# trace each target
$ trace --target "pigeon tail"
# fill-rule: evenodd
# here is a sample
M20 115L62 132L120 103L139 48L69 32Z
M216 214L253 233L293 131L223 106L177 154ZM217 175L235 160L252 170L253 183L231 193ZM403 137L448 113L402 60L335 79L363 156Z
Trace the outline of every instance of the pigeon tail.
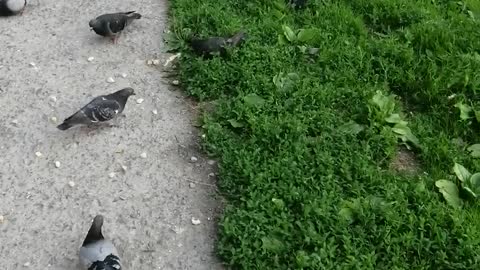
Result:
M82 245L83 246L96 242L96 241L104 239L101 229L103 224L103 216L101 215L97 215L94 219L85 239Z
M73 125L70 124L66 122L64 122L56 127L61 130L66 130L72 127Z
M131 20L136 19L140 19L142 17L141 14L137 13L134 11L131 11L124 13L129 16L127 17Z

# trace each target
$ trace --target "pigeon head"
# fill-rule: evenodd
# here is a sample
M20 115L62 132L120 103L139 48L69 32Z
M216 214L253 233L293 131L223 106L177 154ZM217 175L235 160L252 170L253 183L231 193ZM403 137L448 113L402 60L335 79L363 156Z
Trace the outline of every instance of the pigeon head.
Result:
M132 95L135 95L134 89L129 87L122 89L116 92L115 95L119 96L128 97Z
M93 19L89 21L89 25L91 28L95 28L100 26L101 24L101 22L100 21L96 19Z

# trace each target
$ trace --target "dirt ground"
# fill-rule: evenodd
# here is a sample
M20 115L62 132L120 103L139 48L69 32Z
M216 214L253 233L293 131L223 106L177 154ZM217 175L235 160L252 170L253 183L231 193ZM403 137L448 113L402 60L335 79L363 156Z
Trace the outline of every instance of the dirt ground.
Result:
M215 166L198 152L199 133L192 125L194 114L188 101L182 96L181 91L168 85L158 66L146 65L148 59L161 59L161 67L168 56L163 53L162 35L167 23L167 4L165 0L77 1L31 0L23 16L0 18L0 118L0 253L1 269L78 269L78 251L94 216L101 213L105 216L104 235L113 240L122 256L124 269L222 269L214 255L215 227L219 205L215 193L213 172ZM55 126L97 95L110 93L128 86L133 87L138 94L128 101L123 116L112 121L113 127L93 129L76 127L66 131L57 130ZM88 28L89 20L103 13L132 10L142 13L143 17L128 27L114 46L109 39L99 37ZM200 219L201 224L192 225L192 217ZM111 76L116 82L107 82ZM192 156L199 158L195 163Z

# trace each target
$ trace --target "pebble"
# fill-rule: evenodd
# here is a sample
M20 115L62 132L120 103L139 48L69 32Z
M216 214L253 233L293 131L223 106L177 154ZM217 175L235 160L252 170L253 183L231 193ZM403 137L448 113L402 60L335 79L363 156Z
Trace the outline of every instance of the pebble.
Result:
M5 219L3 215L0 215L0 224L4 223Z
M139 104L143 103L144 99L142 98L140 98L136 100L136 103Z
M203 134L200 136L204 139L207 137L205 136L207 135Z
M114 172L110 172L109 175L110 178L114 178L115 177L115 173Z
M126 167L128 166L122 165L121 166L122 170L125 172L126 172L128 168Z
M14 119L16 120L12 120L11 123L16 126L18 125L18 120Z
M107 82L110 83L114 83L115 81L112 77L108 77L110 78L107 78Z
M26 262L26 264L25 262L23 266L25 267L29 267L30 266L30 262Z
M147 154L148 153L145 152L141 153L140 157L141 156L143 158L147 158Z
M212 178L215 177L215 173L210 173L209 172L208 177Z
M197 225L201 224L201 221L200 220L195 218L196 217L192 217L191 220L191 221L193 225Z
M33 62L31 62L28 64L32 67L35 67L37 65Z
M197 162L198 160L198 158L194 156L193 155L190 159L191 162Z
M55 123L57 122L57 118L55 117L51 117L51 121Z
M58 99L54 96L50 96L50 100L54 102L58 101L56 100Z
M209 165L213 165L217 162L214 160L208 160L207 164L208 163Z
M75 185L76 184L72 181L69 181L68 184L70 187L74 187Z
M152 64L156 66L160 65L160 60L158 59L154 59L152 62Z
M177 86L178 85L180 84L179 80L174 80L173 79L172 84Z
M95 59L92 55L91 57L88 57L87 61L90 62L91 62Z
M194 183L190 183L189 186L191 188L195 188L196 186L196 184Z
M59 161L55 161L55 166L56 168L60 168L61 164Z
M153 61L152 60L148 60L147 63L149 65L153 65Z
M44 156L43 155L42 153L37 151L36 153L35 151L35 155L38 157Z
M159 114L157 113L159 112L155 109L151 111L153 112L152 113L155 115Z
M120 74L122 78L126 78L127 76L127 74L126 73L122 73Z

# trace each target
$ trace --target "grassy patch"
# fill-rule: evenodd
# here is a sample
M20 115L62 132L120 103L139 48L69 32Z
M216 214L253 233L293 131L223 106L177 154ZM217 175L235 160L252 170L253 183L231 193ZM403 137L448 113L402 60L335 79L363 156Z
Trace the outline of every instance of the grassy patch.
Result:
M228 35L242 28L249 34L243 47L232 50L228 59L218 57L208 60L196 56L181 42L180 78L187 92L202 101L215 101L215 109L204 116L205 145L208 152L221 158L220 187L228 196L228 204L221 224L217 251L227 265L240 269L480 269L479 208L472 202L458 209L448 206L435 185L437 179L455 179L452 167L456 161L475 173L480 171L480 162L467 150L470 145L479 143L480 101L477 94L480 89L480 4L476 1L427 1L399 0L309 1L305 9L295 11L280 1L253 0L249 1L173 0L171 12L173 34L182 41L190 32L205 36Z

